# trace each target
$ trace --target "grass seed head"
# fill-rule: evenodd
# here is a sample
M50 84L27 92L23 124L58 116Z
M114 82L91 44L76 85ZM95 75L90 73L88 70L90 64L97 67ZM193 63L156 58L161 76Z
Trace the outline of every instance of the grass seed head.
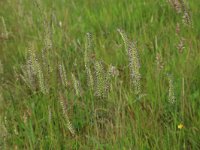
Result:
M75 91L76 95L79 96L81 95L80 84L80 83L76 78L74 74L72 72L71 76L72 74L72 79Z
M60 64L58 70L59 68L59 74L61 82L64 87L67 87L68 82L67 81L66 72L63 64Z
M101 63L97 61L95 63L95 67L94 65L95 69L95 95L98 97L102 97L104 92L105 83L104 72L102 63Z
M173 104L174 102L175 104L175 100L174 87L173 80L171 75L169 75L168 78L169 86L168 97L168 101Z
M156 56L156 61L157 71L159 71L159 72L164 68L164 64L162 56L160 53L157 53Z
M117 30L120 34L125 45L125 49L127 53L128 52L128 48L129 44L130 43L128 38L125 32L121 29L117 29Z
M177 48L179 52L179 53L183 53L183 51L185 48L184 44L185 45L184 43L185 41L184 37L183 39L182 37L179 41Z
M76 133L74 128L69 119L69 117L67 111L66 103L63 96L62 95L61 93L60 95L60 99L59 97L61 108L62 106L62 111L65 118L67 122L67 126L72 135L75 135Z
M87 77L87 83L91 90L92 89L93 91L94 83L92 73L90 67L90 60L88 56L88 52L90 52L92 48L92 37L91 33L87 33L87 37L86 48L84 54L84 60L85 66Z

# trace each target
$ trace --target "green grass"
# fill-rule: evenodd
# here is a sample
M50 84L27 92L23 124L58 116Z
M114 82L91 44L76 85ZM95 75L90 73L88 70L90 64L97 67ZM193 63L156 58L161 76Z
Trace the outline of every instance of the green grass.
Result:
M199 19L200 13L200 4L199 0L190 1L187 5L191 14L192 26L183 25L182 14L177 13L166 0L80 0L74 1L66 0L48 1L36 0L32 1L26 0L16 1L0 0L0 59L3 67L0 67L0 121L0 149L84 149L111 149L127 150L131 149L146 150L152 149L165 150L196 150L200 149L200 58L200 23ZM136 94L135 81L130 77L129 60L123 40L117 29L123 29L131 42L136 42L141 66L139 70L141 75L140 84L142 93ZM32 83L29 87L25 82L31 82L27 77L23 81L24 67L30 55L28 51L31 44L38 60L35 64L37 69ZM85 65L85 52L87 48L88 66L94 81L94 88L88 85L89 80L87 75L88 71ZM113 75L109 74L110 65L115 66L120 75ZM177 47L181 38L184 38L184 48L182 53ZM88 42L87 36L88 32L92 34L91 48L87 46ZM175 103L169 103L170 94L175 96ZM177 36L176 29L177 23L180 23L180 32ZM43 49L52 41L52 46L42 53ZM181 124L185 125L181 130L177 127ZM66 83L64 77L66 74Z

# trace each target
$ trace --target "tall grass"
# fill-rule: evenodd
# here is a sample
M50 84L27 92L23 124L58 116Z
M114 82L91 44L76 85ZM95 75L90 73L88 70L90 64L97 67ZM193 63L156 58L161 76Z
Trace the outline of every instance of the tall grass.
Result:
M199 88L200 82L199 75L200 71L199 44L200 25L198 21L200 2L196 0L188 2L181 0L158 1L148 0L122 1L118 0L86 1L47 1L34 0L33 2L24 0L18 1L0 1L0 14L1 18L0 29L0 128L0 149L200 149L199 137L200 131L200 112L199 103L200 93Z

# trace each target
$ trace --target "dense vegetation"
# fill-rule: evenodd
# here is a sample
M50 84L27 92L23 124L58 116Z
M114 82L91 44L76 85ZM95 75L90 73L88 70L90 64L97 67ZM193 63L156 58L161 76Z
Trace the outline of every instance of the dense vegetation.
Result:
M65 0L58 0L54 1L48 0L20 0L16 1L10 0L0 0L0 108L0 149L102 149L139 149L194 150L200 149L200 27L200 1L167 0L79 0L75 1Z

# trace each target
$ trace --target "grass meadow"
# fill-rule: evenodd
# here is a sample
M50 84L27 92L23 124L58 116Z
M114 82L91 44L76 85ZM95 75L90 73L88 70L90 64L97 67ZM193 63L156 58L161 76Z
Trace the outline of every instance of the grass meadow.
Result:
M200 150L200 145L200 17L200 0L194 0L73 0L17 0L0 0L0 150L40 150L96 150Z

